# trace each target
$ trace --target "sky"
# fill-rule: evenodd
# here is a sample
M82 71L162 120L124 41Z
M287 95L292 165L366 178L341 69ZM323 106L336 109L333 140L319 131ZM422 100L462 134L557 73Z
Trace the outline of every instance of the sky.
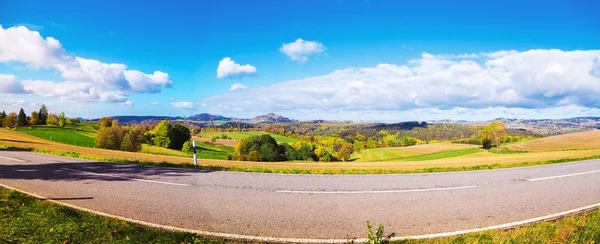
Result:
M398 121L451 119L462 120L487 120L501 117L531 119L600 116L600 2L591 0L553 1L416 1L350 0L176 1L49 1L7 0L0 2L0 110L15 111L23 107L28 114L46 103L51 112L65 112L67 116L89 118L122 115L155 115L186 116L201 113L247 118L271 112L300 120L315 119L369 121Z

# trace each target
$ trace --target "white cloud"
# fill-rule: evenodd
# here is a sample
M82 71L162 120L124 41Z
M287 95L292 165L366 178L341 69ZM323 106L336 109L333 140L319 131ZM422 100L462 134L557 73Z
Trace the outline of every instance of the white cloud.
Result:
M191 110L195 109L194 107L194 103L190 102L172 102L171 105L176 108L180 109Z
M490 54L478 55L484 60L471 60L472 55L447 59L432 54L424 53L420 59L412 60L409 65L380 64L372 68L353 68L334 71L326 75L288 81L265 87L234 93L210 97L202 100L210 111L223 113L297 111L315 110L324 111L407 111L415 109L426 109L437 113L458 107L469 109L480 109L492 107L531 109L543 109L555 107L578 106L589 108L600 108L600 78L593 75L597 69L600 50L578 51L544 50L530 50L525 52L509 51L501 51Z
M240 83L234 83L230 88L230 90L231 92L240 90L244 90L248 88L244 85Z
M23 26L4 29L0 24L0 62L7 63L16 62L21 63L32 69L44 68L57 70L65 80L85 84L97 91L113 90L104 96L97 92L98 96L90 95L83 96L85 102L91 102L87 98L98 97L100 102L106 101L121 100L120 95L127 97L129 93L159 93L163 88L171 86L172 82L168 74L160 71L156 71L150 75L137 70L128 70L126 64L106 63L96 60L75 56L67 53L59 41L51 37L42 37L39 32L30 30Z
M0 93L5 93L18 94L27 93L27 92L24 88L23 84L18 81L14 75L6 74L0 74Z
M70 81L60 82L56 82L40 80L23 80L24 89L38 96L46 98L58 98L64 102L104 102L119 103L127 101L127 97L124 93L117 91L107 91L99 89L90 83Z
M309 56L313 54L320 53L324 52L325 48L323 44L315 41L306 41L300 38L295 41L290 43L283 44L280 48L280 52L288 56L291 60L303 62L307 61Z
M125 107L132 108L134 106L132 101L128 100L126 101L118 104Z
M596 77L600 78L600 57L597 57L594 61L590 70L590 74Z
M231 76L241 76L250 75L256 73L256 67L253 66L248 64L242 65L235 63L231 58L227 57L219 61L219 65L217 69L217 77L218 79L225 78Z
M153 105L159 105L160 103L156 101L154 101L149 104Z

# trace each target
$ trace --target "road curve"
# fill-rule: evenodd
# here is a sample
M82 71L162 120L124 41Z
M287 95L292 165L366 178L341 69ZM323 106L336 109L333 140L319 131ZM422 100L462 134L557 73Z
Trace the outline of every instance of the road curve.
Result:
M75 206L142 221L194 230L255 236L290 238L337 239L361 238L366 235L366 221L385 225L386 235L402 236L430 234L493 226L549 215L600 203L600 160L594 160L532 167L462 172L392 175L296 175L229 172L153 167L108 163L14 151L0 150L0 184L12 187Z

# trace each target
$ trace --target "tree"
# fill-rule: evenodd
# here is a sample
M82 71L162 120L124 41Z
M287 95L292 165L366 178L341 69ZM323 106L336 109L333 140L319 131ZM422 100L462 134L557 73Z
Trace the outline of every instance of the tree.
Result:
M235 147L234 152L234 159L238 160L261 161L281 161L286 159L280 155L286 153L281 151L280 152L280 148L275 140L268 134L263 134L265 135L252 136L238 140Z
M182 147L182 151L187 152L193 152L193 145L192 141L186 141L183 145Z
M478 135L482 145L484 149L489 149L493 147L498 147L500 144L506 133L505 125L501 122L493 122L489 125L481 126L478 131Z
M22 107L19 111L17 119L17 126L26 126L28 124L27 117L25 113L23 108Z
M36 125L40 123L39 120L38 112L37 111L33 111L32 113L31 111L31 115L29 120L29 124L32 125Z
M137 128L131 128L128 130L123 138L122 143L120 149L124 151L136 152L140 150L141 148L141 143L144 139L143 135L143 131L141 128L135 127Z
M181 150L185 142L190 140L191 138L191 133L189 129L183 125L181 124L176 124L171 128L170 137L171 143L170 148L174 149Z
M11 113L4 117L3 124L4 126L9 127L16 127L17 123L17 114L14 112Z
M118 127L120 125L118 121L119 120L112 120L111 125L111 127Z
M45 105L46 104L43 104L40 109L38 113L39 123L39 124L43 125L47 124L47 120L49 115L47 108Z
M350 160L350 157L353 152L353 145L350 143L344 143L341 147L338 153L339 157L343 160L346 161Z
M5 111L2 111L2 113L0 113L0 127L3 126L4 119L8 116L7 115Z
M52 113L48 115L46 120L46 124L50 126L57 126L59 125L58 116Z
M123 127L101 127L97 132L95 143L97 147L108 149L117 150L121 149L124 138L128 131L128 129ZM131 134L130 137L131 140Z
M112 125L112 119L109 117L105 117L101 118L98 122L98 125L100 128L109 127Z
M61 128L65 126L66 122L66 118L64 112L61 112L58 117L58 126L61 127Z
M162 147L169 148L171 147L171 136L170 138L172 128L171 124L166 120L162 120L162 121L158 123L154 130L154 136L153 141L154 145Z

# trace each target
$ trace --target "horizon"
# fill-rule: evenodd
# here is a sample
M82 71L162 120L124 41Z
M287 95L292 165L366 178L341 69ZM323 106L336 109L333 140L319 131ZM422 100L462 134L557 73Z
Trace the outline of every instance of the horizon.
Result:
M438 1L400 3L393 1L271 1L257 2L241 1L152 3L144 5L144 11L139 11L136 4L111 1L101 3L12 1L4 3L0 11L0 109L16 113L22 106L28 115L45 103L52 112L65 112L68 117L97 118L108 116L187 116L204 113L236 118L248 118L273 113L297 120L358 121L431 121L448 120L485 121L500 118L531 119L560 119L598 116L600 112L600 38L600 18L595 12L600 3L593 1L543 1L496 3L465 1L460 4ZM120 4L116 11L112 4Z

